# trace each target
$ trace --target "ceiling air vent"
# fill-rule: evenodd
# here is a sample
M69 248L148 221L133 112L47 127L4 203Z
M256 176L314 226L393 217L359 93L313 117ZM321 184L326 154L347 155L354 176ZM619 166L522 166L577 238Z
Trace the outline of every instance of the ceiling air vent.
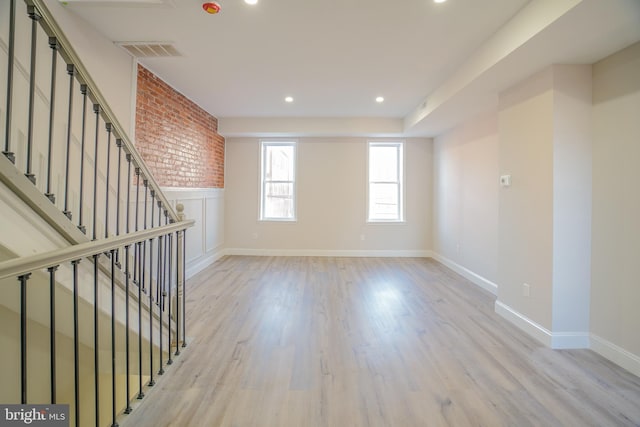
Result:
M182 56L178 50L174 46L171 42L118 42L117 45L123 48L133 56L137 58L170 57L175 57Z

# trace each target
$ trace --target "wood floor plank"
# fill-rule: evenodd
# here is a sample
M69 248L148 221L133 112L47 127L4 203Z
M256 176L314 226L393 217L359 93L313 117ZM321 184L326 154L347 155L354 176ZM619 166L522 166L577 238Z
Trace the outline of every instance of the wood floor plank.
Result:
M435 261L421 258L225 257L189 281L187 308L189 346L131 415L121 416L121 426L230 426L320 426L640 426L640 379L588 350L551 351L494 314L494 297Z

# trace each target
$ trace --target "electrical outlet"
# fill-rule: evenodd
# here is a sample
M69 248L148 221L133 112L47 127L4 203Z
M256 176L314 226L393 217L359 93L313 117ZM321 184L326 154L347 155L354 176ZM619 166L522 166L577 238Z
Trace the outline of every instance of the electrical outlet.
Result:
M529 297L530 295L530 285L526 283L523 283L522 288L522 293L524 297Z
M363 241L365 241L366 237L364 234L361 234L360 236L360 240Z

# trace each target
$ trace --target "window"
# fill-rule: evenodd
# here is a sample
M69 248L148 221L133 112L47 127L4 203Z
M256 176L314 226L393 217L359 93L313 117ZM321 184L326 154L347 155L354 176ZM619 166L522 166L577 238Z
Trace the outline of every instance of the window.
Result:
M404 220L403 197L403 165L404 159L402 142L369 142L368 147L368 221L373 222L380 221L399 222Z
M296 217L295 192L296 142L290 141L261 141L261 197L260 220L275 220L294 221Z

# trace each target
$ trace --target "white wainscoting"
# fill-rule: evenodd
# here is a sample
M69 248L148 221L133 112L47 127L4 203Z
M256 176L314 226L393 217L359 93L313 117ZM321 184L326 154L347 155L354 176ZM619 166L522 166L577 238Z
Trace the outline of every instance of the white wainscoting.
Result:
M161 188L174 209L177 203L183 203L185 218L195 220L195 226L187 230L186 253L186 277L189 278L202 270L224 255L223 247L224 243L224 189L212 188L199 189L187 188Z

